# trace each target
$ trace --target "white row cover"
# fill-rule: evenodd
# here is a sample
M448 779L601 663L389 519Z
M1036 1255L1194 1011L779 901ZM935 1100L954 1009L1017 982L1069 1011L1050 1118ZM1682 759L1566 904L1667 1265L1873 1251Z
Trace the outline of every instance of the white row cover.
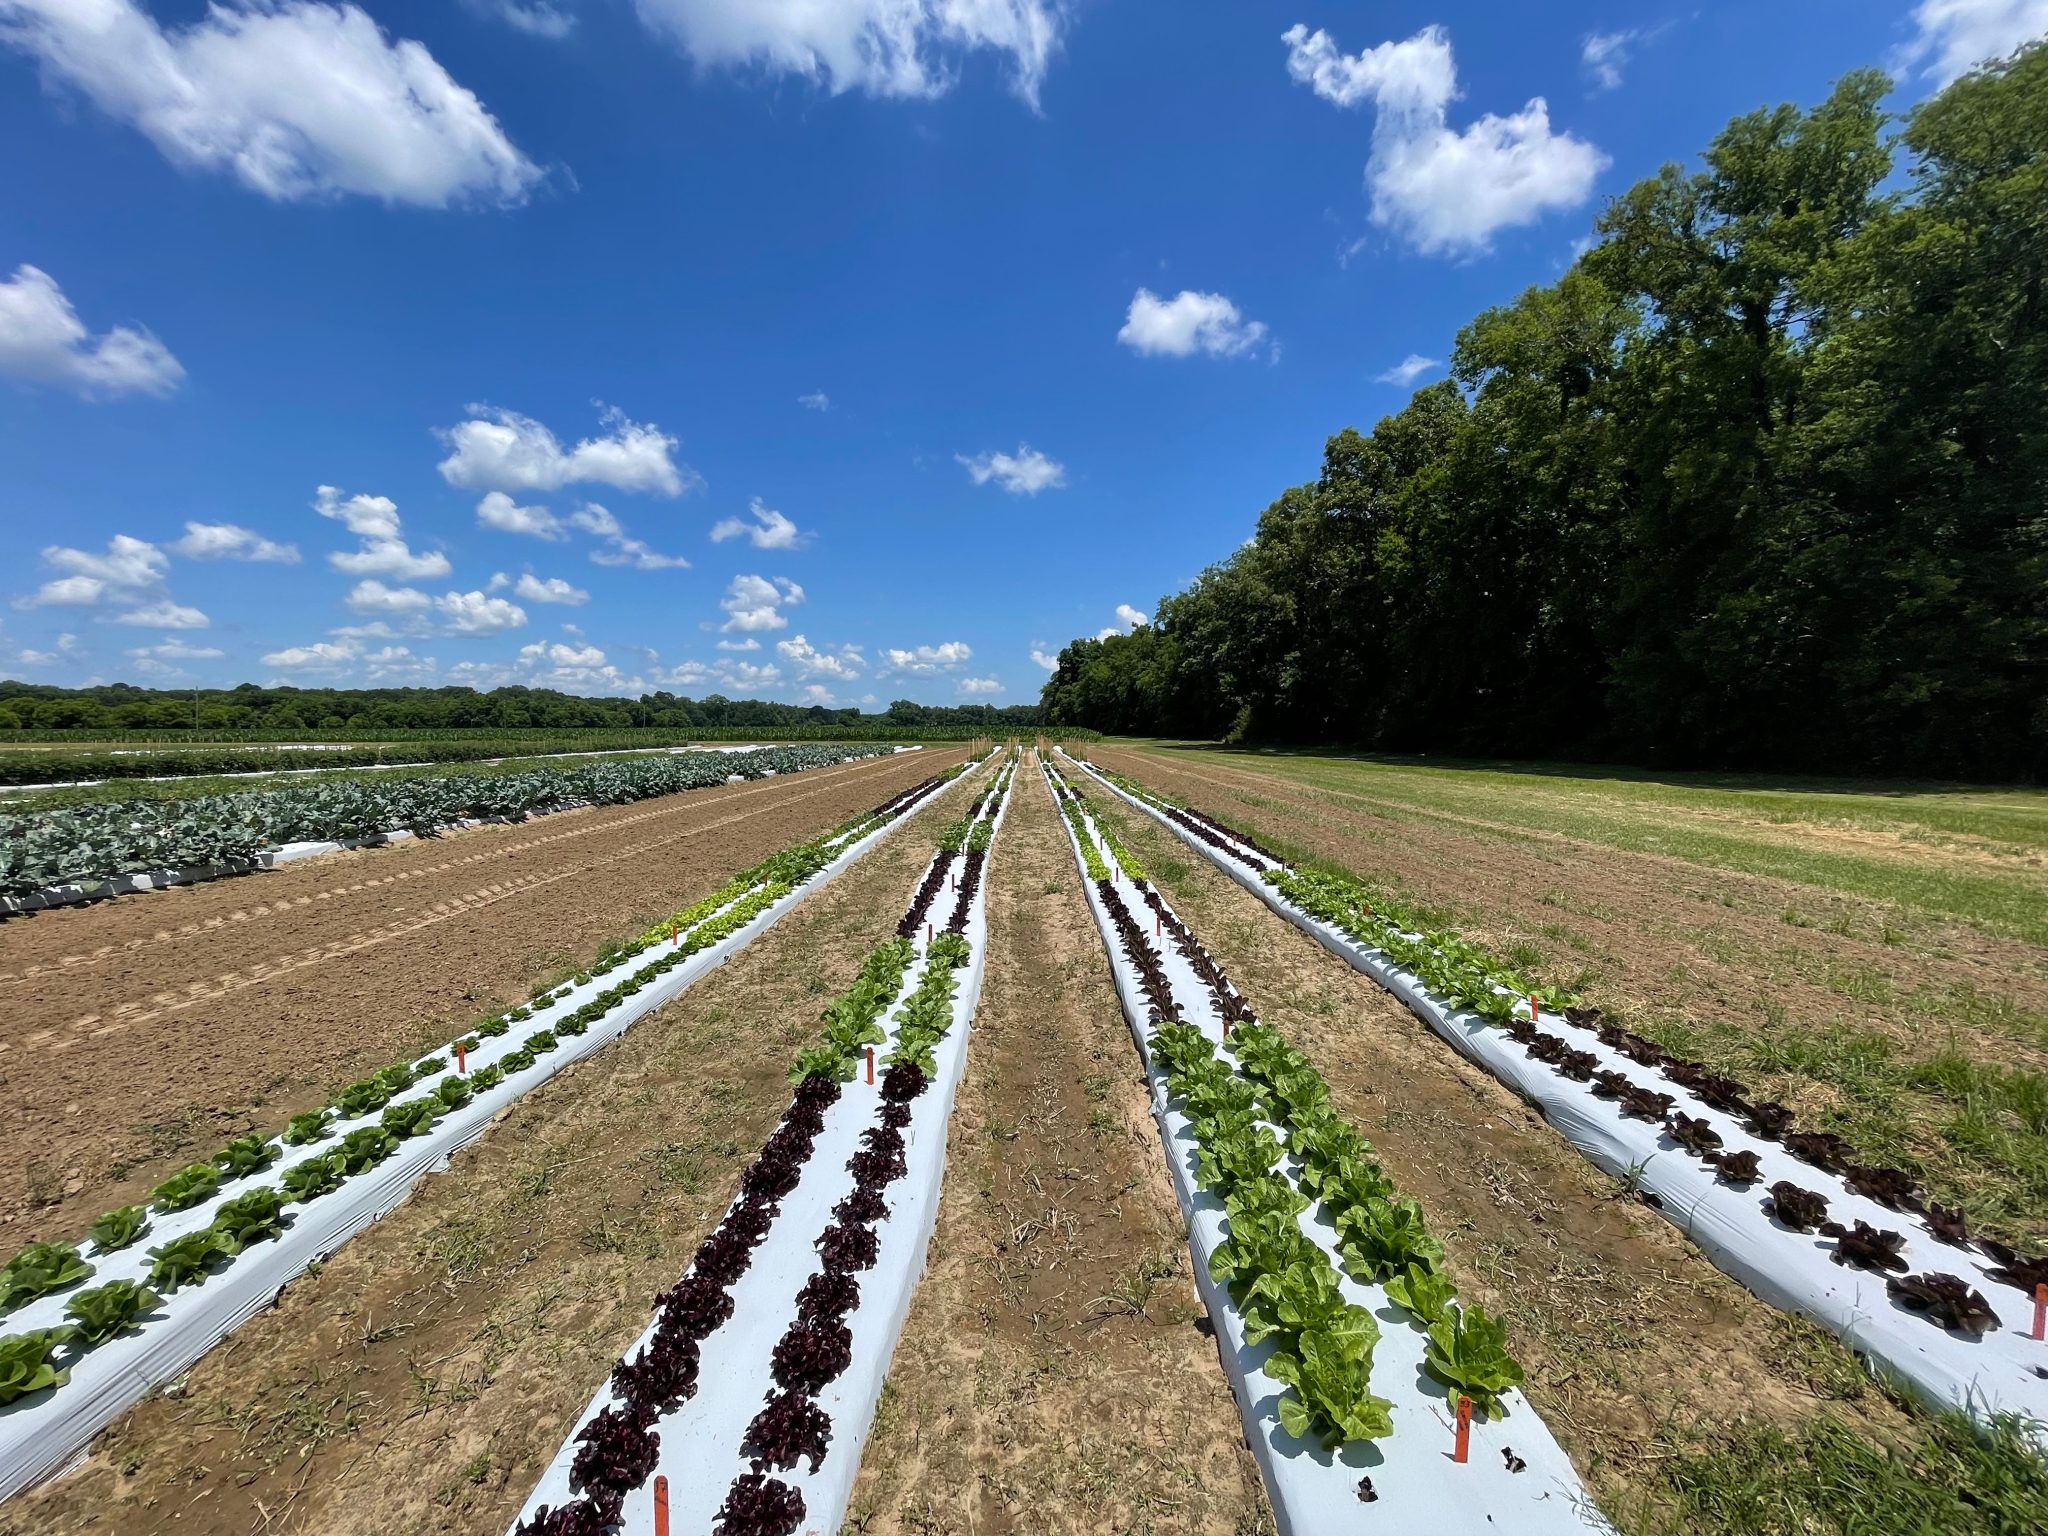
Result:
M288 1205L289 1225L279 1239L254 1244L201 1282L180 1287L134 1331L110 1340L74 1361L69 1382L0 1407L0 1501L57 1469L107 1423L159 1383L178 1376L249 1317L273 1302L284 1285L401 1203L421 1176L445 1168L452 1154L482 1134L499 1113L566 1066L597 1051L648 1012L672 1000L857 861L907 818L902 814L845 846L828 865L736 930L621 1001L581 1036L561 1035L557 1046L466 1105L441 1116L426 1134L402 1140L391 1157L308 1203ZM223 1203L262 1186L281 1188L284 1174L301 1161L333 1151L347 1132L379 1123L382 1109L360 1118L331 1122L328 1136L306 1147L285 1146L268 1169L229 1184L218 1196L183 1212L151 1214L149 1229L130 1247L110 1254L85 1253L95 1272L80 1285L40 1298L6 1317L4 1332L17 1333L62 1326L64 1307L77 1292L123 1278L147 1283L150 1248L209 1226ZM494 1064L601 992L650 968L663 952L658 946L542 1007L501 1037L484 1039L467 1055L470 1070ZM437 1070L390 1102L400 1104L426 1097L444 1073Z
M1504 1394L1504 1418L1471 1423L1468 1462L1453 1462L1454 1407L1444 1386L1425 1372L1426 1330L1377 1285L1360 1284L1343 1271L1335 1229L1316 1202L1301 1217L1302 1230L1328 1254L1346 1300L1369 1310L1383 1329L1373 1362L1372 1390L1392 1403L1393 1434L1377 1441L1347 1443L1334 1453L1282 1430L1277 1404L1288 1389L1262 1369L1273 1345L1246 1343L1243 1320L1225 1285L1210 1279L1209 1260L1228 1234L1223 1203L1196 1183L1198 1145L1186 1117L1170 1104L1164 1078L1148 1051L1149 1006L1141 979L1126 955L1068 824L1086 893L1105 943L1124 1011L1146 1071L1178 1201L1187 1219L1197 1285L1215 1326L1221 1360L1241 1408L1249 1444L1263 1472L1280 1536L1336 1536L1374 1529L1454 1536L1505 1533L1524 1536L1579 1536L1610 1531L1548 1427L1518 1390ZM1186 1019L1221 1047L1226 1041L1213 995L1168 938L1146 935ZM1113 886L1141 928L1150 914L1143 897L1101 847ZM1360 1478L1369 1478L1376 1500L1369 1509L1361 1503ZM1299 1165L1284 1157L1282 1171L1293 1181ZM1510 1471L1509 1453L1526 1465Z
M1838 1335L1854 1351L1937 1406L1959 1408L1981 1418L2008 1412L2033 1421L2048 1444L2048 1344L2031 1338L2033 1303L2016 1288L1987 1276L1988 1262L1976 1253L1938 1242L1911 1213L1896 1212L1850 1190L1838 1176L1794 1158L1781 1144L1754 1136L1735 1118L1601 1043L1595 1034L1546 1017L1543 1025L1599 1059L1599 1070L1614 1070L1674 1099L1686 1112L1713 1124L1728 1153L1755 1152L1762 1176L1746 1189L1732 1187L1676 1143L1662 1126L1624 1117L1619 1106L1533 1058L1508 1036L1475 1014L1455 1010L1383 954L1297 907L1261 877L1265 869L1286 867L1234 841L1228 856L1078 762L1097 784L1155 820L1329 950L1378 982L1459 1052L1513 1088L1603 1171L1633 1177L1663 1215L1695 1242L1716 1266L1774 1306L1806 1316ZM1903 1233L1909 1273L1953 1273L1983 1292L2002 1326L1981 1338L1943 1329L1891 1299L1883 1276L1832 1262L1830 1239L1781 1227L1766 1211L1767 1189L1780 1179L1827 1196L1829 1218L1849 1227L1856 1220Z
M775 1390L770 1363L774 1348L795 1318L797 1293L820 1266L814 1242L832 1223L831 1211L855 1186L846 1166L866 1130L879 1122L882 1061L895 1044L895 1014L919 980L929 941L920 931L903 986L882 1017L888 1041L875 1047L876 1083L857 1075L828 1110L796 1187L781 1199L779 1213L744 1274L730 1286L733 1314L700 1342L702 1366L695 1394L655 1423L660 1458L645 1484L623 1501L622 1530L653 1532L654 1477L669 1481L672 1531L705 1536L736 1477L750 1468L740 1446L748 1426ZM815 1474L806 1461L772 1475L802 1493L807 1515L799 1531L827 1536L840 1530L887 1371L926 1260L943 1174L948 1125L986 966L986 872L964 925L972 956L958 976L951 1029L935 1049L936 1074L925 1092L911 1101L912 1117L904 1132L906 1173L887 1187L888 1215L876 1222L878 1262L859 1276L859 1307L843 1319L851 1334L851 1364L815 1400L831 1420L830 1448ZM558 1508L575 1500L569 1475L583 1426L618 1400L608 1379L579 1417L513 1523L515 1527L543 1505ZM932 932L941 929L952 911L947 891L933 903ZM622 1357L635 1360L655 1336L654 1320ZM992 812L998 833L1010 803L1008 795Z

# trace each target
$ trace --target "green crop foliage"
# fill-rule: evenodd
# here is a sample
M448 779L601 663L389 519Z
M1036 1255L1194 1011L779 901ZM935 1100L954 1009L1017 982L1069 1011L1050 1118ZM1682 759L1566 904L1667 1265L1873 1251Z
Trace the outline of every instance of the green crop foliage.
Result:
M212 1163L194 1163L174 1174L153 1189L152 1196L157 1209L164 1212L173 1212L190 1208L212 1197L220 1188L220 1172Z
M53 1329L0 1337L0 1405L11 1403L25 1396L64 1384L70 1372L57 1369L50 1360L55 1348L67 1338L69 1329Z
M135 1325L143 1315L160 1303L161 1297L132 1280L116 1280L96 1288L80 1292L70 1300L66 1308L74 1338L89 1348L96 1347Z
M34 1242L17 1252L0 1274L0 1313L10 1311L30 1301L88 1278L93 1272L93 1267L81 1259L74 1245L61 1242Z
M245 1177L266 1167L279 1156L279 1148L260 1134L251 1134L232 1141L214 1155L213 1162L224 1178L230 1180Z
M89 1235L97 1253L107 1253L123 1249L133 1244L148 1227L147 1208L138 1204L107 1211L93 1223Z

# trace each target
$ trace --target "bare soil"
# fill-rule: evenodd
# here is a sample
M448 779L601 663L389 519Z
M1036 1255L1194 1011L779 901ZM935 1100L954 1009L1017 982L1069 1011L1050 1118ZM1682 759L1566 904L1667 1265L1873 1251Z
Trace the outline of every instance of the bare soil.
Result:
M1861 1427L1893 1435L1909 1434L1907 1418L1865 1382L1850 1357L1811 1327L1787 1318L1725 1277L1673 1227L1587 1163L1530 1108L1489 1075L1467 1063L1375 984L1296 930L1154 823L1100 793L1092 798L1264 1019L1308 1055L1329 1083L1334 1104L1371 1140L1396 1188L1420 1201L1460 1292L1509 1321L1511 1346L1528 1374L1526 1392L1609 1513L1635 1529L1665 1511L1658 1466L1674 1444L1713 1438L1716 1423L1737 1413L1793 1431L1827 1405Z
M1016 775L1016 797L991 874L989 966L949 1138L947 1172L928 1270L915 1299L866 1454L847 1529L865 1533L1194 1533L1254 1536L1272 1530L1264 1493L1190 1273L1190 1255L1132 1044L1063 832L1041 777L1028 762Z
M209 1536L319 1532L323 1536L421 1536L504 1531L583 1406L651 1316L652 1297L678 1277L787 1103L787 1070L797 1051L814 1040L819 1012L891 928L931 850L937 826L965 803L950 793L733 959L609 1046L536 1089L391 1215L286 1289L277 1308L249 1321L175 1386L139 1404L100 1435L80 1468L0 1506L0 1536L180 1533Z
M959 760L958 750L907 754L617 807L566 812L521 826L487 827L387 848L342 853L263 873L0 923L0 1229L6 1244L80 1233L101 1210L141 1198L173 1168L252 1128L271 1128L373 1068L444 1042L477 1017L594 958L598 946L703 897L740 869L832 826Z

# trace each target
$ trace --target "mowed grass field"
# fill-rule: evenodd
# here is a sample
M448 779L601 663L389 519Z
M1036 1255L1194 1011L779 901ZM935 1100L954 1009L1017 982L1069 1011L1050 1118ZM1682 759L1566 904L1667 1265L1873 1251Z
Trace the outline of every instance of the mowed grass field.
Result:
M1918 1172L1933 1198L1963 1205L1976 1229L2033 1247L2048 1242L2048 792L1838 782L1258 753L1127 741L1099 745L1089 755L1248 831L1296 861L1337 866L1489 948L1535 982L1570 987L1647 1033L1795 1107L1808 1127L1839 1131L1869 1158Z

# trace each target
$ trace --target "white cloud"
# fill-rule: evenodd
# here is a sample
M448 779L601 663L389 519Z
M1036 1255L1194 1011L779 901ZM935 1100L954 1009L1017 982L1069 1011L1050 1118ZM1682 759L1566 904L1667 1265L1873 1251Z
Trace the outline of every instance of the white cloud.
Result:
M961 679L958 684L958 691L965 695L975 695L993 693L1001 691L1002 686L998 678L990 677L969 677Z
M249 529L227 523L209 524L187 520L185 536L169 547L180 556L192 559L225 559L258 563L297 564L301 557L295 545L275 542Z
M450 633L486 635L524 626L528 620L525 611L508 600L487 595L479 590L464 593L450 592L435 600L435 608L442 616L446 628Z
M344 670L361 655L361 647L352 640L342 639L286 648L263 655L260 659L264 665L289 670L311 670L329 672Z
M166 598L137 609L112 615L109 622L132 626L165 629L200 629L210 627L210 619L205 613L193 607L178 604Z
M993 478L1002 489L1012 494L1035 495L1045 489L1062 487L1066 483L1064 466L1025 444L1020 444L1016 455L1000 452L984 452L975 456L955 455L956 461L966 468L976 485L985 485Z
M169 560L155 544L126 535L116 535L109 541L106 553L101 554L60 546L45 547L41 557L51 565L95 583L100 591L111 589L124 591L153 589L160 584L168 571Z
M1199 352L1222 357L1242 356L1256 349L1268 334L1263 322L1246 320L1234 303L1222 294L1184 290L1170 300L1163 300L1142 286L1133 298L1116 340L1143 355L1185 357Z
M530 536L553 542L565 540L569 535L560 520L545 506L537 505L520 506L503 491L490 491L479 501L476 511L478 525L501 531Z
M1030 657L1033 663L1048 672L1055 672L1059 665L1057 656L1035 646L1030 652Z
M813 683L803 689L803 701L810 704L834 707L837 703L836 697L826 685Z
M215 659L222 657L226 653L218 647L195 646L178 639L168 639L154 646L133 648L126 653L135 658L152 657L160 660Z
M418 656L405 646L385 646L362 657L367 680L372 683L422 684L434 682L438 670L436 658L429 656Z
M782 676L780 669L771 663L757 665L745 662L722 663L717 674L725 684L736 689L757 689L779 683Z
M1115 610L1117 618L1130 630L1150 623L1150 617L1142 611L1127 603L1119 603Z
M1894 66L1902 72L1918 69L1922 76L1942 86L1986 61L2004 58L2024 44L2048 33L2048 0L1923 0L1910 14L1917 31L1915 37L1898 52Z
M403 587L393 588L376 579L365 579L358 582L345 599L346 606L357 612L412 616L426 613L433 605L433 599L426 593Z
M164 28L132 0L0 0L0 39L38 58L46 83L68 86L148 137L167 158L187 168L224 171L266 197L283 200L361 195L420 206L523 202L542 173L518 151L472 92L457 84L421 43L390 40L360 7L309 0L220 0L187 26Z
M823 413L830 411L831 405L829 397L824 391L816 391L799 396L797 402L803 407Z
M527 601L542 604L559 604L578 606L586 602L590 595L588 591L576 587L564 579L554 577L542 579L528 572L520 577L514 589L516 596Z
M787 627L788 620L780 608L801 604L804 600L803 587L785 578L766 579L757 575L742 574L734 577L720 606L730 616L721 627L726 632L755 632L779 630Z
M767 73L800 75L836 94L855 89L880 97L935 97L952 88L959 55L984 48L1008 58L1014 90L1034 107L1051 57L1059 46L1066 5L1062 0L721 0L635 0L644 23L672 38L691 59L703 65L757 66Z
M471 404L469 419L436 432L453 451L437 467L447 483L471 489L510 491L553 491L572 483L604 484L626 492L647 492L673 497L700 483L696 472L672 458L679 441L652 424L635 423L616 409L605 409L600 420L609 431L602 437L582 439L566 452L552 431L534 418L481 404Z
M828 677L845 681L857 680L861 675L865 659L859 646L845 645L834 651L821 651L810 644L804 635L798 634L791 639L778 642L776 648L779 655L794 666L798 678Z
M722 651L735 652L751 652L761 649L761 643L757 638L750 637L739 640L723 639L716 642L716 648Z
M328 560L336 569L356 576L389 576L402 581L439 578L452 570L446 555L436 551L416 554L403 539L396 503L386 497L359 494L345 499L339 488L323 485L316 488L315 510L323 516L340 522L362 541L358 551L329 553Z
M1428 26L1413 37L1345 56L1328 33L1297 24L1284 35L1290 76L1341 108L1372 101L1377 114L1366 178L1373 222L1396 231L1424 254L1469 254L1485 251L1497 230L1534 223L1550 210L1578 206L1590 198L1596 178L1611 162L1597 147L1568 133L1552 132L1545 101L1538 96L1512 115L1485 114L1461 131L1448 126L1448 106L1458 95L1450 38L1442 26Z
M1411 384L1424 373L1433 371L1442 366L1441 361L1411 353L1401 362L1375 376L1375 382L1405 387Z
M659 554L641 540L628 536L617 518L602 506L595 503L584 503L569 519L570 524L603 538L606 547L591 552L589 558L595 563L608 566L653 570L688 567L690 563L685 557Z
M722 542L730 538L745 536L755 548L773 550L795 550L806 546L810 537L781 512L766 507L758 496L749 500L752 523L737 517L721 520L709 531L712 542Z
M592 668L603 666L607 660L605 652L595 645L577 647L558 642L535 641L520 648L518 655L523 662L542 663L555 667Z
M44 384L54 384L87 396L140 392L159 395L171 394L185 377L184 369L166 347L149 331L120 326L93 338L56 282L39 268L23 263L0 288L0 373ZM0 0L0 37L5 37L6 0Z
M941 672L955 671L972 659L973 651L965 641L948 641L935 646L921 645L911 649L890 648L881 652L886 672L917 676L934 676Z
M1631 47L1642 35L1637 29L1627 29L1610 33L1588 33L1582 41L1581 66L1600 90L1614 90L1623 83L1622 69L1629 61Z
M576 25L576 16L558 0L465 0L469 8L503 21L518 31L547 40L559 40L567 36Z

